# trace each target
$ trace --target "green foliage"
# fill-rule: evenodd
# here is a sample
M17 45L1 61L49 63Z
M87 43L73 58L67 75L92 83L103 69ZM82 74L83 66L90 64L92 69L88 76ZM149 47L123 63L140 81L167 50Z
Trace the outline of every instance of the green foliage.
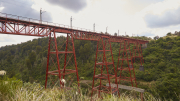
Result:
M44 101L48 100L53 101L91 101L91 97L88 91L83 91L82 87L81 89L77 88L77 85L73 85L73 86L70 90L64 89L59 89L59 87L54 86L52 89L48 88L46 89L38 83L21 83L23 82L14 78L8 78L1 80L0 84L0 88L3 88L1 89L0 90L0 100L3 101L35 101L33 100L40 101ZM140 94L135 93L134 91L130 91L129 93L121 93L121 97L115 96L116 95L102 93L103 100L105 99L105 101L140 101ZM143 99L146 101L160 101L160 99L158 98L153 97L150 93L144 93ZM96 93L94 96L93 94L92 100L101 101L102 101L102 99L100 97L99 99ZM8 79L8 83L7 84L3 84L2 82L6 82Z
M29 56L30 57L28 57L31 63L32 66L36 60L36 53L32 51Z
M168 35L166 36L171 36L171 32L170 32L166 34Z
M145 88L147 92L151 92L155 96L157 95L150 89L152 88L157 93L159 93L160 98L171 99L175 100L179 98L174 94L179 94L179 83L176 81L179 80L179 76L180 71L178 66L180 65L180 37L172 37L160 38L156 40L152 40L152 39L144 36L140 37L132 37L136 39L146 40L150 40L147 48L143 50L143 56L145 62L143 65L145 68L145 72L139 71L139 64L134 64L135 69L136 73L136 77L138 82L147 82L145 83L156 82L152 87L147 85L139 86ZM29 41L21 44L3 47L0 48L0 70L7 70L7 77L15 77L22 80L24 82L37 82L44 85L46 72L48 45L48 38L41 38L37 39L33 39L33 41ZM96 52L97 42L94 41L76 40L74 41L78 71L79 77L83 77L86 80L92 80L94 67L95 56ZM117 66L117 62L119 49L119 43L112 43L111 45L113 52L113 57L115 66ZM57 38L58 48L62 45L66 39L66 37L61 36ZM168 84L171 87L167 87ZM169 92L166 95L165 92ZM62 47L65 48L65 45ZM131 47L132 49L132 44Z
M159 80L158 81L156 84L157 85L156 88L157 90L158 88L157 92L159 95L167 99L172 99L173 101L177 101L179 100L180 90L179 91L180 87L180 82L179 84L180 78L180 73L169 73L164 76L166 77Z
M26 65L30 71L31 68L31 61L28 59L26 59Z
M8 99L5 97L9 97L9 98L14 96L13 94L17 88L18 90L22 85L23 84L22 81L18 80L14 77L13 78L9 78L5 76L1 79L0 80L0 100L3 101Z
M180 67L179 69L180 61L180 50L179 46L180 42L179 43L180 38L179 36L177 37L173 37L159 38L158 40L152 41L149 42L148 46L149 47L144 50L143 49L143 53L145 61L144 65L145 69L145 72L137 72L136 74L137 80L145 81L147 82L151 82L155 81L155 84L150 88L154 89L154 91L150 90L149 91L155 92L157 93L152 93L156 96L160 96L162 99L166 99L170 100L171 99L175 101L179 100L180 91L179 89L179 85L180 85L178 81L180 80L180 75L179 77L180 71ZM169 36L172 34L170 33L166 34Z
M42 47L38 45L37 47L36 45L36 54L39 54L41 52L42 48Z

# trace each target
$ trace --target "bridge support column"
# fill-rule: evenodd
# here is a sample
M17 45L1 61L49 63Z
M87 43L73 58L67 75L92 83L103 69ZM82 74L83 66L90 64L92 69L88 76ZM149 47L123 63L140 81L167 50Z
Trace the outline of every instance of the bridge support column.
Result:
M98 98L99 97L103 98L101 96L101 92L106 93L113 93L118 92L118 87L111 87L111 84L110 84L113 80L114 78L116 83L116 80L117 82L115 68L114 63L113 56L112 52L111 43L108 36L104 37L103 36L98 40L97 45L96 56L94 70L93 81L92 86L92 90L91 99L93 95L94 90L95 92L96 90L98 94ZM95 80L100 83L99 84L99 85L95 87L94 88ZM109 85L110 86L106 86L106 83L105 83L101 81L104 81L107 80ZM101 74L98 74L99 73Z
M132 56L129 42L127 41L129 40L124 40L121 44L120 42L120 46L118 59L117 68L118 84L123 84L128 85L128 82L131 82L131 85L132 87L135 86L137 87L136 79L134 69L132 58Z
M136 42L134 43L133 52L133 62L137 62L141 64L140 65L139 69L140 71L144 71L143 63L144 63L142 52L142 44L140 42Z
M49 38L48 51L47 60L46 77L45 84L45 88L50 87L58 86L62 88L68 88L67 85L70 87L70 85L73 83L71 82L77 81L77 85L79 86L79 79L77 65L75 51L74 45L74 41L72 35L72 33L69 34L68 32L67 37L56 37L56 33L54 32L55 33L50 33ZM63 46L58 46L61 44Z

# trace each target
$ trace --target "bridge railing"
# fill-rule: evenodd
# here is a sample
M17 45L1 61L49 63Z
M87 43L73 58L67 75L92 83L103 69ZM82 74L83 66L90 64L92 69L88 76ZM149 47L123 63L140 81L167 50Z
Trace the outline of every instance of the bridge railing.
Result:
M33 23L37 23L47 25L58 27L66 28L70 29L79 30L91 32L94 32L93 30L82 28L77 27L73 26L72 27L68 25L66 25L50 22L46 21L42 21L35 19L24 17L10 14L2 13L0 11L0 17L9 18L11 19L24 21ZM97 33L102 33L99 31L95 31Z
M55 23L50 22L46 21L42 21L35 19L24 17L10 14L2 13L0 11L0 17L7 19L10 19L20 21L24 21L32 23L36 23L40 25L43 25L41 24L48 26L58 27L70 29L74 30L78 30L88 32L94 32L94 31L87 29L83 28L76 27L72 26L72 27L68 25L66 25ZM103 33L99 31L95 31L96 32L94 33L98 33L102 34ZM144 40L139 40L142 41ZM113 36L112 34L111 36Z

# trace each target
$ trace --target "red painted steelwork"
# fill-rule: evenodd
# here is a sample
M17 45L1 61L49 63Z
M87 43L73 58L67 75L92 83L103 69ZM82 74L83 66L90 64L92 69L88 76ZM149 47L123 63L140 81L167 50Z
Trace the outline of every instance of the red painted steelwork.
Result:
M111 81L109 80L114 79L116 80L114 81L117 81L115 68L114 63L113 56L112 52L111 43L109 39L110 38L106 36L102 36L99 40L97 44L96 56L95 63L93 79L92 90L92 96L94 91L98 91L98 96L101 97L101 92L107 93L111 93L118 92L118 88L113 88L116 90L112 91L112 88L110 83ZM94 83L95 79L100 79L100 84L98 86L94 87ZM107 80L109 84L108 88L107 86L103 86L102 79ZM108 52L110 52L109 54L112 54L109 56L113 58L112 59L111 61L109 60L108 59ZM101 74L98 74L96 73L99 65ZM98 62L98 61L102 61L103 62ZM105 70L103 70L104 68L105 65ZM113 72L109 71L112 70Z
M121 44L124 43L124 49L121 49L121 45L119 51L121 51L126 52L126 53L126 54L123 53L123 58L121 59L118 56L118 63L119 65L119 61L127 61L128 63L128 67L127 69L123 69L122 64L120 68L117 64L117 71L127 70L131 73L132 70L133 70L134 75L134 79L130 73L130 76L131 77L121 77L121 72L119 78L122 80L131 81L135 80L135 84L136 82L135 75L132 61L131 62L133 69L131 68L130 69L129 60L133 59L127 57L127 55L127 51L131 51L127 49L126 48L126 44L132 43L136 45L136 48L133 50L134 54L134 58L137 57L136 55L136 51L138 51L140 55L137 55L143 59L142 54L142 49L137 45L148 43L148 41L141 40L129 38L118 36L114 36L106 34L99 33L84 29L80 28L69 27L69 26L52 23L46 22L18 16L8 14L0 13L0 33L5 34L21 35L34 36L44 37L45 36L49 36L48 53L47 58L46 79L45 83L45 87L46 89L48 85L47 81L52 79L52 83L51 81L50 84L54 84L57 83L53 81L55 81L59 82L59 83L62 88L65 84L61 82L62 77L64 80L67 74L68 76L74 74L77 76L72 76L77 78L78 85L79 87L79 79L76 58L74 44L74 39L82 40L86 40L97 41L97 46L95 63L93 79L92 90L92 94L93 96L93 91L97 90L99 97L101 92L111 93L112 89L110 83L110 79L115 79L115 82L118 84L117 79L117 73L115 69L112 50L111 46L111 42L116 42ZM66 45L65 50L61 51L60 50L58 46L59 45L56 39L56 33L60 33L67 34ZM94 87L94 82L95 78L100 79L100 85L96 87ZM109 87L103 86L102 81L101 83L102 79L104 79L108 81L109 85ZM96 72L97 66L101 66L101 74L97 75L96 76ZM103 58L101 63L98 63L98 59L99 57ZM107 68L104 68L107 73L103 73L103 65ZM107 52L110 52L110 58L107 58ZM113 61L108 61L111 57ZM70 66L66 66L69 64L74 64ZM63 59L64 63L60 63ZM101 53L102 57L98 55ZM69 69L67 67L73 67ZM119 90L117 89L114 91L118 91ZM124 58L124 54L125 55L126 58ZM143 62L142 60L141 64L141 66ZM108 67L113 66L110 68ZM130 55L132 55L131 52ZM49 77L50 79L47 78Z
M50 32L49 39L48 48L47 61L46 74L45 85L45 89L47 87L47 83L48 75L48 70L49 62L50 50L50 46L51 38L51 34Z
M121 43L120 44L119 54L118 58L117 69L117 74L120 70L120 75L117 76L118 80L119 80L118 84L120 84L120 83L122 84L120 81L130 81L132 86L134 86L133 84L135 83L136 88L137 86L136 80L135 76L134 68L132 60L132 56L129 42L126 40L125 40ZM123 78L122 74L123 76L123 72L121 71L126 71L127 74L129 74L128 78L127 76L125 76ZM133 73L134 75L132 75Z
M50 34L49 39L50 37L49 42L47 63L46 77L45 86L46 89L47 85L48 77L50 77L49 79L51 79L50 74L51 75L54 75L54 79L56 75L57 77L58 75L58 79L55 79L51 80L52 82L52 83L49 84L52 85L53 85L53 82L58 82L59 82L60 87L65 87L63 82L60 81L63 79L67 80L69 79L65 78L66 75L70 75L75 74L77 79L78 86L80 86L79 83L79 79L77 65L76 59L74 46L74 42L72 36L72 34L67 34L67 35L66 39L67 38L65 43L66 43L65 51L61 51L59 50L63 50L62 47L64 44L59 48L58 47L58 43L56 39L56 34L54 31L53 36L55 37L51 38L52 36L52 34ZM53 66L49 66L50 56L51 55L52 55L51 62L51 63L55 64ZM70 61L73 64L74 61L74 65L69 66L69 63ZM63 63L60 61L64 60L64 65L63 67L62 65ZM71 57L68 57L68 54L73 54L69 56ZM67 67L68 66L72 69L68 69ZM59 68L53 68L57 66ZM52 59L55 58L57 59ZM70 40L72 41L69 41ZM55 55L57 56L54 56ZM63 58L64 56L64 59ZM72 58L73 57L75 58ZM61 68L60 66L61 65Z
M70 26L60 24L45 22L39 21L41 20L36 20L24 17L9 14L1 13L0 14L0 33L5 34L23 35L34 36L41 36L39 37L47 36L51 33L49 32L54 32L54 31L58 33L67 33L72 34L73 38L76 39L85 40L89 40L98 41L98 39L102 36L104 36L109 37L111 42L120 42L125 39L126 39L133 42L138 41L144 44L149 42L147 41L141 40L129 38L122 37L118 36L114 36L100 33L91 31L86 29L78 28L74 28L76 27L71 28Z
M142 48L142 44L137 41L138 42L134 42L133 53L133 61L134 63L136 59L139 59L140 61L141 67L144 62L143 59Z

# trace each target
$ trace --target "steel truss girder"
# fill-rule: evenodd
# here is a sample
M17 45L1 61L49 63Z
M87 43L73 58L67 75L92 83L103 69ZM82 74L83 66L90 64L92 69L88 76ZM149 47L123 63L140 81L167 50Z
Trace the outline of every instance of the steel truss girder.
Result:
M110 37L109 38L111 42L121 42L125 39L130 41L133 42L137 42L137 41L142 44L148 43L148 41L141 40L129 38L124 37L120 36L114 36L100 33L84 30L78 29L74 29L67 27L68 26L53 23L43 22L41 21L28 18L26 18L14 15L2 13L0 13L0 33L5 34L23 35L34 36L38 36L42 37L44 36L48 36L50 32L54 32L54 31L58 33L69 33L73 34L73 38L75 39L86 40L98 41L98 39L102 36Z
M34 26L36 25L32 25L27 23L21 23L9 21L2 21L0 18L0 33L5 34L9 34L22 35L35 36L39 36L43 37L41 36L46 36L51 32L53 31L53 28L47 27L46 25L46 27L38 25Z

